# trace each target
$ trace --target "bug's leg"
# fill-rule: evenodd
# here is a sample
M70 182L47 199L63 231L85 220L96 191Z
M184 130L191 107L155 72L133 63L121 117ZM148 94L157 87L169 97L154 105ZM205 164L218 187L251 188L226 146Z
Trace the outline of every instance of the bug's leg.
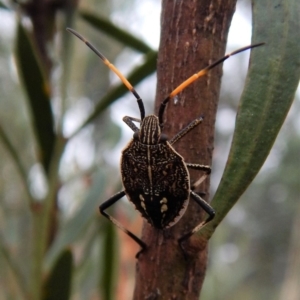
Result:
M145 250L147 249L147 245L140 239L138 237L128 230L115 219L104 211L118 201L123 197L125 196L125 192L121 191L116 194L107 200L99 206L100 213L104 216L129 236L138 244L141 246L141 250L136 254L136 258L138 258L141 253Z
M139 122L140 124L141 120L139 119L128 116L124 116L123 119L123 120L126 124L127 125L135 132L138 132L139 130L139 128L132 122Z
M203 171L206 173L200 177L191 187L192 191L193 190L202 183L211 172L211 167L207 165L196 164L190 163L186 163L187 168ZM175 143L184 136L190 131L200 124L203 120L203 119L202 115L200 117L196 119L189 124L175 135L169 142L172 146ZM204 194L200 193L200 196Z
M191 186L192 191L193 190L202 183L211 172L211 167L207 165L196 164L190 163L186 163L186 166L191 169L203 171L206 173L202 175L201 175L199 179Z
M191 236L196 232L198 231L214 218L215 214L215 210L203 199L197 194L195 192L191 191L190 190L190 195L201 208L209 215L207 219L203 221L194 228L189 232L183 235L178 241L182 249L183 249L182 244L182 242L189 238Z
M184 136L190 131L200 124L203 120L203 118L201 115L200 117L196 119L190 123L176 134L170 141L169 139L169 143L172 145L182 138Z

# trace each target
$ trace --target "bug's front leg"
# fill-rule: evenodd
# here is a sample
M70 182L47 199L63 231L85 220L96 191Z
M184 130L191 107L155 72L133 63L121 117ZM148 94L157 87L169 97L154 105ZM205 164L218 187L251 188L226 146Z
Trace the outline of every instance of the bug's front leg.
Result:
M135 118L128 116L124 116L122 120L126 123L126 125L130 127L134 132L138 132L139 130L139 128L132 122L136 122L141 123L141 120L137 118Z
M141 253L147 249L147 245L140 239L138 237L128 230L122 225L114 218L105 212L105 210L114 204L118 201L123 197L125 196L125 191L121 191L116 194L104 202L99 206L100 213L104 216L120 229L124 232L130 237L138 244L140 245L141 249L136 255L137 259Z
M169 142L172 145L182 138L183 137L189 132L197 126L203 121L203 117L201 115L200 117L196 119L191 122L185 127L176 134Z

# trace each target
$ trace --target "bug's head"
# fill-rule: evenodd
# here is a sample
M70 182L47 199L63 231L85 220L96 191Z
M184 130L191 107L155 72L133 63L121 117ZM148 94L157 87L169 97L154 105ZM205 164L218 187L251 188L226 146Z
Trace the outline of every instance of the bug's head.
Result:
M147 115L142 121L140 126L139 135L139 141L144 144L151 145L155 145L161 142L161 129L160 129L158 117L154 115Z

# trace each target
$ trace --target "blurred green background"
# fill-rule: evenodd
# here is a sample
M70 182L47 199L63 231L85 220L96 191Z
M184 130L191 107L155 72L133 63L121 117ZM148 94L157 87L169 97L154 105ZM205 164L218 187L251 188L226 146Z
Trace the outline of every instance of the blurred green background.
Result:
M50 73L45 70L44 78L49 85L51 92L44 86L45 97L50 97L56 137L64 136L70 138L65 146L65 140L53 146L57 151L57 167L59 175L56 179L51 172L56 168L50 165L48 174L40 161L47 163L42 145L43 137L37 138L38 134L33 119L39 122L45 121L45 105L35 116L23 83L37 74L31 63L22 79L18 70L18 52L24 45L17 20L22 19L22 24L30 28L30 21L14 2L2 1L0 11L0 79L1 91L0 128L1 132L0 165L0 299L35 299L41 293L43 299L88 299L130 299L133 292L136 244L114 228L98 212L98 205L121 189L119 170L119 158L121 150L133 134L121 120L124 115L139 116L135 99L124 89L119 89L120 82L83 43L65 31L65 26L71 26L88 39L126 75L136 69L132 83L140 81L135 87L145 102L147 113L153 113L155 89L155 76L153 64L159 41L160 0L104 1L91 1L81 1L78 7L71 3L69 8L62 8L56 18L52 42L46 44L52 64ZM210 243L208 268L201 299L206 300L262 299L296 300L295 289L300 284L300 232L300 163L299 159L300 139L300 94L298 89L295 100L271 152L260 173L214 234ZM225 63L220 102L216 125L216 135L211 180L211 196L215 192L223 172L233 133L235 116L247 69L248 54L244 53ZM239 1L228 41L228 52L250 43L251 33L251 6L247 0ZM31 295L37 273L32 253L39 243L35 215L44 201L49 201L49 235L42 243L47 250L45 259L40 259L42 292ZM139 235L142 224L141 219L127 201L123 201L114 208L114 216ZM116 32L110 23L95 23L89 13L104 18L132 35L122 39L123 33ZM58 282L62 283L61 291L58 296L53 293ZM29 53L23 52L23 59L31 62ZM56 192L50 200L48 192L52 187ZM66 288L72 274L71 289ZM42 245L37 253L43 253ZM97 115L91 115L96 108Z

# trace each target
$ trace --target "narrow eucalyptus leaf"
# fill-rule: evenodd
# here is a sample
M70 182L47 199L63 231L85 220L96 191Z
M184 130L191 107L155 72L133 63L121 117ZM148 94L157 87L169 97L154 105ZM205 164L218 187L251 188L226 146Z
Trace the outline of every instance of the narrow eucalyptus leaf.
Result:
M50 275L47 280L43 290L44 294L42 298L44 300L67 300L70 298L71 284L72 274L73 258L72 253L70 249L65 249L67 250L63 250L55 263L53 268L51 271Z
M237 116L235 130L229 156L224 173L216 193L211 203L217 213L215 219L201 233L209 236L244 192L259 171L266 159L271 149L293 101L296 89L298 85L300 76L300 45L299 41L300 23L300 2L296 0L283 1L277 4L270 0L253 0L253 43L265 41L266 45L252 51L250 66L245 87L241 98Z
M35 132L39 149L38 148L39 157L46 171L48 171L54 146L55 137L54 128L54 123L50 100L50 85L44 74L43 69L39 61L33 42L32 42L28 33L21 23L18 23L17 29L15 50L19 74L28 97L28 104L31 114L34 131Z
M115 25L109 20L93 13L82 10L79 13L82 18L91 25L98 30L104 32L111 37L125 45L138 51L146 54L151 51L154 51L146 43L131 34L123 29Z

